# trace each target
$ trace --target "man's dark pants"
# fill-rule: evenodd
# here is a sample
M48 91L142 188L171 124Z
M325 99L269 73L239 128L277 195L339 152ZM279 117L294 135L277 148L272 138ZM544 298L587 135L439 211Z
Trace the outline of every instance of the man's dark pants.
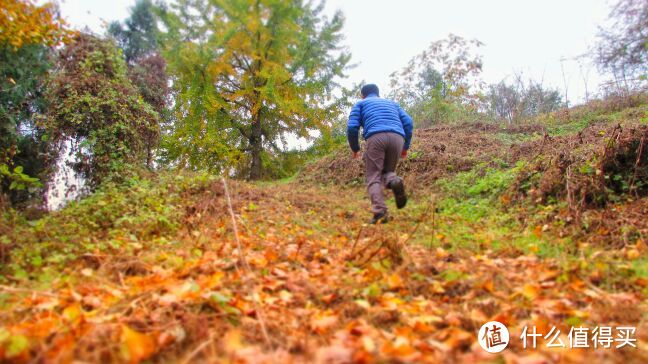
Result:
M385 213L387 209L383 192L383 187L388 187L391 182L399 179L395 172L396 166L404 146L404 139L401 135L390 132L385 132L372 135L367 139L366 150L364 154L365 170L367 189L372 205L372 210L374 214Z

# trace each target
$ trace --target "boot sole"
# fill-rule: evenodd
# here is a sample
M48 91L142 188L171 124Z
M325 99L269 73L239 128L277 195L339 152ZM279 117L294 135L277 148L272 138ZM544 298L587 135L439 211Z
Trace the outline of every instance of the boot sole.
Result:
M382 224L380 225L388 223L391 219L392 218L388 215L386 215L374 221L375 220L370 221L370 224L375 225Z

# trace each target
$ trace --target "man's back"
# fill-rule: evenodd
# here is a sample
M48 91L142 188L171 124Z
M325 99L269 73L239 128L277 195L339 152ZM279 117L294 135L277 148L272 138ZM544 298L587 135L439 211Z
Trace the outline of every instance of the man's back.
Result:
M394 102L390 100L377 97L369 97L359 101L359 110L362 116L363 136L365 139L376 133L381 132L392 131L405 137L405 133L402 122L399 115L399 111L400 107Z
M358 128L363 127L363 138L366 139L377 133L386 132L392 132L401 135L405 140L405 149L409 149L409 144L412 135L413 125L412 119L402 109L397 103L391 100L380 98L375 94L371 94L355 104L349 116L348 129L349 138L350 142L357 140ZM357 150L354 145L352 145L352 150Z

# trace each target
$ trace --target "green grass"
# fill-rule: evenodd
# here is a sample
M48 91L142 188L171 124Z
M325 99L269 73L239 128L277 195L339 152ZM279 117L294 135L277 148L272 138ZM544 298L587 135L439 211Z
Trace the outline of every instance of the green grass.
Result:
M528 134L529 133L518 133L504 132L500 132L495 134L495 136L499 141L503 142L506 146L537 140L543 137L542 133L537 132Z
M262 187L278 185L283 185L288 184L292 182L299 176L299 172L295 173L290 176L275 180L264 180L256 181L252 182L252 184L258 187Z
M547 133L551 136L562 136L575 134L581 131L591 124L592 119L590 117L586 117L575 121L572 121L565 123L550 125L547 126Z
M434 224L428 220L422 227L422 233L413 241L430 246L441 246L450 250L465 249L481 254L486 251L496 251L523 254L535 254L542 257L565 259L567 252L566 246L571 242L567 239L555 239L548 234L534 232L534 227L524 226L515 219L515 211L508 211L499 199L507 191L524 165L520 163L511 168L494 169L481 165L473 169L439 181L436 187L441 197L435 204L437 211ZM416 205L411 207L415 211L422 211L425 207Z

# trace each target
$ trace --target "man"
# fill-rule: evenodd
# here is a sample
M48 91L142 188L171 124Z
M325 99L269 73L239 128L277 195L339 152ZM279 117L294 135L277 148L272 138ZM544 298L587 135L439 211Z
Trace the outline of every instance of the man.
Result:
M406 158L412 137L413 125L411 117L394 101L380 98L378 87L372 83L362 87L361 92L362 100L355 104L349 116L347 132L348 141L355 159L359 159L359 152L360 148L358 140L359 128L363 127L363 137L366 141L366 150L363 157L365 164L365 170L367 189L372 205L373 219L369 222L373 224L387 222L389 218L383 194L383 186L392 190L395 196L396 204L399 209L405 207L407 200L403 179L395 174L395 170L399 157Z

